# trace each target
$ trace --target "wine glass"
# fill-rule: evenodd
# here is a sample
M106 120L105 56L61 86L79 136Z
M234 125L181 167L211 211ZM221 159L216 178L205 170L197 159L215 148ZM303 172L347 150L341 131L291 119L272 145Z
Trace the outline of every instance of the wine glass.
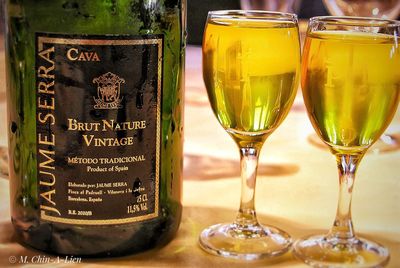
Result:
M203 75L212 109L220 124L233 139L239 147L241 168L242 186L240 207L236 219L233 223L217 224L203 230L199 239L200 246L209 253L226 257L249 260L280 255L288 251L292 243L290 236L278 228L262 225L258 222L254 204L257 167L259 153L265 140L281 123L288 113L294 99L297 87L300 68L300 47L296 15L287 13L256 11L209 11L203 41Z
M353 17L315 17L310 20L302 59L302 85L304 101L312 124L319 137L328 145L332 153L336 157L339 174L339 199L336 218L330 231L325 235L311 236L295 242L293 253L307 263L319 267L381 267L389 261L389 250L378 243L356 236L353 227L351 216L351 197L358 165L369 147L377 140L387 127L395 114L400 98L400 49L398 45L400 22L390 20Z
M336 16L354 16L373 17L389 19L397 19L400 13L400 0L323 0L324 5L326 6L330 14ZM374 145L371 151L380 153L400 149L400 139L399 133L391 133L389 129L389 132L384 133ZM317 141L316 137L312 137L311 140Z

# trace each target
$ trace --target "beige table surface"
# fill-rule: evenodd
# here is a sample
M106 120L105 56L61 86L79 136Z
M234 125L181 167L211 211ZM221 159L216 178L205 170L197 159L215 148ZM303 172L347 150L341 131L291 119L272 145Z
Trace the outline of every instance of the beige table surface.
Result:
M209 225L221 222L229 222L234 219L239 203L240 189L238 151L233 142L220 126L211 112L201 74L201 50L197 47L188 47L186 71L185 144L184 181L183 186L183 216L180 228L175 239L164 248L126 257L107 259L82 259L81 263L86 267L105 267L109 266L146 267L307 267L289 253L277 259L252 262L235 261L213 256L203 252L197 245L198 236L201 230ZM291 111L282 125L267 141L262 150L256 192L256 206L261 222L276 225L289 232L295 239L309 234L325 232L331 225L335 215L338 192L338 181L335 160L326 149L311 144L308 140L313 131L306 114L300 91ZM375 240L389 247L391 251L391 260L388 267L400 267L400 150L379 154L371 152L364 159L360 166L353 199L353 220L358 233ZM10 264L10 258L25 256L29 259L35 256L48 256L43 253L22 246L15 242L10 221L9 208L8 179L0 177L0 267L16 267L16 264ZM0 50L0 146L6 146L6 127L4 51ZM390 132L400 132L400 116L398 111L395 119L390 127ZM61 263L48 265L52 267L68 267L76 264ZM56 260L54 255L49 258Z

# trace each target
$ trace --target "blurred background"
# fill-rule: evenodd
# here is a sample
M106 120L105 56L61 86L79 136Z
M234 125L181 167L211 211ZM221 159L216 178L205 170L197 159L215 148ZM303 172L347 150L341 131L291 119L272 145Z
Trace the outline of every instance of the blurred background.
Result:
M188 6L187 11L188 33L188 40L189 44L194 44L201 45L202 34L206 19L208 10L235 9L240 9L240 0L187 0L187 4ZM302 0L300 8L299 15L302 18L308 18L312 16L319 15L327 15L327 12L321 0ZM4 14L3 12L4 0L0 0L0 10L1 14L0 18L0 33L4 32Z
M328 11L323 2L327 3L332 2L330 11L336 14L338 8L346 9L354 15L365 15L364 9L368 9L369 15L376 15L380 18L380 14L371 13L370 10L376 10L376 6L383 10L389 6L398 14L400 11L400 0L342 0L340 1L334 0L252 0L187 0L188 44L201 45L203 31L208 11L213 10L240 9L242 4L245 9L251 9L251 4L256 8L266 4L268 10L287 10L287 2L294 6L294 13L297 13L300 19L306 19L314 16L329 15ZM0 0L0 34L4 33L4 0Z
M4 14L4 0L0 0L0 37L3 34L4 30L4 19L5 21ZM4 47L4 42L2 42L4 41L0 42L0 49L1 51Z
M251 3L257 6L264 1L258 0L187 0L187 12L188 34L188 43L194 45L201 45L201 42L203 34L203 30L207 16L208 11L212 10L233 9L241 9L241 3L248 10ZM276 9L285 2L292 2L296 6L295 14L296 12L300 19L307 19L314 16L318 16L329 15L328 11L323 3L323 0L285 0L287 1L279 0L266 0L268 6L271 7L270 10ZM348 2L352 2L356 5L368 6L367 2L371 4L378 5L381 3L395 5L394 2L396 2L400 10L400 0L371 0L367 1L359 0L346 1ZM0 0L0 34L4 33L4 4L5 0ZM0 43L0 47L4 46Z
M241 5L240 0L187 0L188 9L187 10L188 36L188 43L191 44L200 45L201 43L203 31L208 11L212 10L235 9L240 9ZM299 18L309 18L315 16L328 15L328 12L323 4L322 0L302 0L298 2L300 2L298 14ZM263 2L260 0L254 0L251 2ZM249 2L252 0L241 0L244 2Z

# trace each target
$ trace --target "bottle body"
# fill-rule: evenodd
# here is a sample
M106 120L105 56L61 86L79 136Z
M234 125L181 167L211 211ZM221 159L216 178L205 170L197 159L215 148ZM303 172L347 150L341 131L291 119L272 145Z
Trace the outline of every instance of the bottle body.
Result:
M185 40L185 4L180 1L54 1L11 1L7 1L6 60L10 167L10 189L12 221L18 236L23 242L35 248L54 253L87 256L122 255L147 249L166 243L173 237L179 225L182 207L181 203L183 128L183 67Z

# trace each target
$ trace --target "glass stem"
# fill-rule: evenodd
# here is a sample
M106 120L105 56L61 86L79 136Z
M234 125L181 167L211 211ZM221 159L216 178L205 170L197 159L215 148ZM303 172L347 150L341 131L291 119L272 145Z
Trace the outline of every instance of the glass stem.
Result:
M339 198L336 217L333 225L329 233L329 236L341 239L350 239L355 237L351 215L351 205L353 185L354 185L356 171L359 163L363 156L363 152L359 154L337 154L336 156L339 174Z
M255 193L256 179L258 163L259 151L259 147L253 147L244 147L240 148L240 152L241 158L240 157L241 169L241 179L242 183L241 190L241 199L240 206L237 217L235 223L245 227L251 225L258 225L255 208L254 202L255 198Z

